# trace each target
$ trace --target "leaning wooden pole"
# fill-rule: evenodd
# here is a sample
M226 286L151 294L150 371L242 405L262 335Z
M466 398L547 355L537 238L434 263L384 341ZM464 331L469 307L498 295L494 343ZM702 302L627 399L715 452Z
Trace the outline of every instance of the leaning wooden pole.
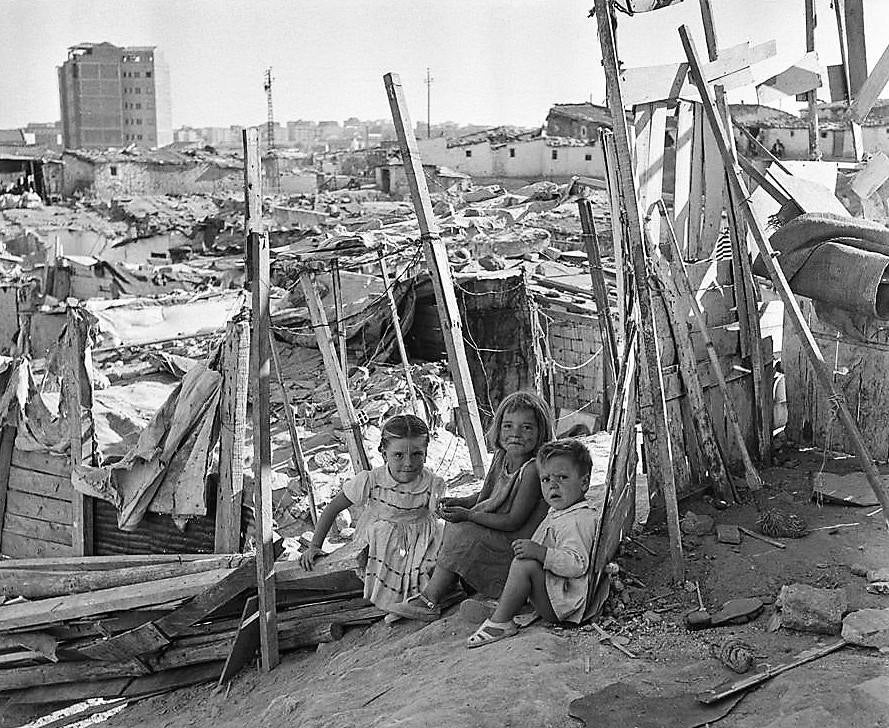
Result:
M705 113L713 131L724 165L729 173L728 177L742 208L752 234L760 252L760 257L783 303L816 375L816 380L827 395L854 445L869 483L883 509L884 518L889 527L889 490L883 481L865 444L856 422L848 408L843 395L835 388L831 370L827 365L784 274L776 262L777 254L759 223L749 203L749 193L727 146L720 119L716 113L712 97L702 73L700 61L687 26L678 28L689 64L691 78L699 90Z
M270 360L269 343L270 317L269 310L270 276L269 242L262 220L261 174L258 129L248 129L243 132L245 168L245 194L247 245L250 252L252 301L251 359L255 362L256 379L253 391L254 493L257 587L259 603L260 652L264 669L269 672L279 664L279 652L274 571L272 493L272 473L270 415Z
M396 340L412 407L413 414L419 415L419 406L401 326L401 321L394 295L392 282L389 276L383 251L379 249L378 257L381 273L394 330Z
M93 464L92 451L91 447L84 447L84 409L87 414L86 421L91 422L91 402L83 402L83 393L91 385L84 380L85 369L83 359L86 354L82 326L77 313L73 307L68 307L67 312L66 339L66 351L71 377L64 389L69 419L70 457L72 472L75 465ZM76 556L88 556L93 554L93 531L94 523L92 498L76 490L72 490L71 511L72 553Z
M822 157L819 141L819 122L817 106L817 90L811 90L806 93L807 101L807 115L809 142L809 160L820 161ZM815 0L805 0L805 19L806 49L807 53L815 51L815 30L817 23L817 17L815 5Z
M668 426L662 376L652 304L652 297L646 269L645 252L646 248L630 156L630 145L619 80L617 54L608 0L595 0L595 11L606 79L607 98L613 125L619 187L624 204L632 269L634 274L645 364L648 374L656 439L656 446L648 453L650 459L657 460L663 483L674 581L681 582L684 578L684 567L676 488L672 460L670 435Z
M607 403L613 401L618 373L618 357L616 341L611 317L607 290L604 278L598 236L596 231L591 202L581 198L578 202L582 231L582 239L590 268L591 283L597 310L597 317L604 359L605 384Z
M424 252L434 290L451 373L456 389L463 436L467 443L475 477L484 477L487 469L487 450L463 341L462 321L457 302L447 254L436 223L418 148L399 76L394 73L386 73L383 78L413 202L424 247Z

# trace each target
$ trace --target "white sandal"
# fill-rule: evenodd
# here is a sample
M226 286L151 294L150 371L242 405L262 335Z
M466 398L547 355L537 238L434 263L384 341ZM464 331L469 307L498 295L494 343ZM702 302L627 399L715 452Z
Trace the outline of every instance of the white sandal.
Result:
M513 636L518 632L518 628L512 620L503 623L499 623L486 619L466 641L467 648L474 648L502 640L502 639Z

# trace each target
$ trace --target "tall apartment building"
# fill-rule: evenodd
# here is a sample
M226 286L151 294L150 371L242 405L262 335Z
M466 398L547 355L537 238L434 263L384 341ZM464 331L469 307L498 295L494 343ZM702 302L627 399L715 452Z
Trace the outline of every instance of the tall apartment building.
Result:
M104 148L125 146L132 143L149 148L162 146L173 142L169 70L159 51L154 46L118 47L108 43L82 43L68 48L68 59L58 69L63 143L66 148Z

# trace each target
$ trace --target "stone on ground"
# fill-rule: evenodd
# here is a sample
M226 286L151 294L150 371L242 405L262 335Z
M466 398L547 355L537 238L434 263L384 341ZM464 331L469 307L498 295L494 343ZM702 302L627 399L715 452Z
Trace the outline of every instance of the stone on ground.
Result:
M889 648L889 609L863 609L848 614L842 622L842 636L849 643L862 646L880 648Z
M783 627L795 630L825 634L839 634L843 625L843 616L848 610L848 604L845 592L841 589L821 589L802 584L784 585L776 600L776 605L781 611L781 623Z

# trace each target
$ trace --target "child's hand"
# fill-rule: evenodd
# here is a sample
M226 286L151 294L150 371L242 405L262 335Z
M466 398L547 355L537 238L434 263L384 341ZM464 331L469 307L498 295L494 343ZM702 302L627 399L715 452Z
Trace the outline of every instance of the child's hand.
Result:
M542 565L546 556L546 548L540 544L529 539L518 539L512 542L514 557L521 559L531 559L539 561Z
M445 520L452 523L457 523L469 520L470 510L461 506L445 505L443 504L439 510L441 517Z
M316 546L309 546L307 550L300 555L299 562L302 567L306 570L312 570L314 561L319 557L324 555L322 549Z

